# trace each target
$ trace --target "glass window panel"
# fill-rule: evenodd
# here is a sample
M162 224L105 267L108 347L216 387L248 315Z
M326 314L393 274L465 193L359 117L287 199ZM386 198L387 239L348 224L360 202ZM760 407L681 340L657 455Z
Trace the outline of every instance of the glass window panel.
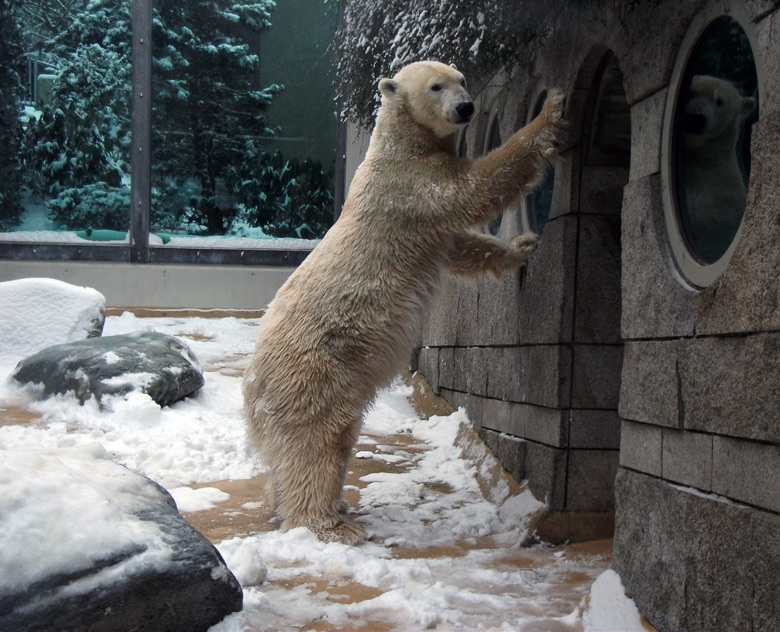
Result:
M4 120L13 106L18 124L4 125L2 144L10 150L13 177L3 177L0 194L3 200L0 221L3 240L47 241L126 240L129 221L130 69L130 3L119 0L62 0L56 3L28 0L2 12L4 51L3 67L11 68L17 84L9 93L2 87Z
M236 3L226 0L186 2L163 0L156 2L153 41L153 92L152 233L172 246L221 247L273 247L292 239L307 241L321 238L332 223L336 138L335 89L331 47L337 22L337 5L316 0L263 1Z
M706 30L694 50L685 73L673 131L676 147L673 167L679 223L686 246L695 259L706 266L718 261L728 250L736 236L744 214L750 167L750 128L758 115L758 87L755 63L749 40L739 23L729 17L717 20Z

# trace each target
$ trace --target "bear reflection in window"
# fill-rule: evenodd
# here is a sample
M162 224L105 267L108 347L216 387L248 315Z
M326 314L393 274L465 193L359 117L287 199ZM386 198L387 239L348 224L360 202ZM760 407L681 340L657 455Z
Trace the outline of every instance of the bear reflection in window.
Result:
M714 263L728 250L738 230L745 209L748 174L746 165L740 165L741 148L738 144L748 142L741 135L744 120L756 109L757 101L751 97L743 97L731 82L714 76L698 75L692 77L682 113L680 152L677 166L678 202L681 222L690 251L704 264Z

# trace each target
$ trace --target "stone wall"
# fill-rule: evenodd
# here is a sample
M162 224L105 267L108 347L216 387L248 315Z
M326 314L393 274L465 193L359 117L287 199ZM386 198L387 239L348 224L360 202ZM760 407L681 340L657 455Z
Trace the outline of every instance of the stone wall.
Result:
M558 86L566 91L573 143L556 168L551 213L538 250L526 269L499 280L447 281L422 335L416 364L438 392L455 405L465 407L483 438L515 478L528 480L532 491L560 515L616 515L614 564L630 596L658 630L780 630L780 410L780 152L778 3L766 1L689 0L684 2L588 3L560 19L558 27L523 68L496 76L479 98L478 118L466 135L469 157L481 155L490 118L498 116L503 140L525 123L540 91ZM705 289L693 289L673 264L664 216L664 122L679 75L679 58L693 27L719 15L733 15L750 36L759 71L760 114L752 135L752 166L747 206L738 245L723 275ZM525 226L522 201L506 212L498 236L509 238ZM558 537L576 536L576 521L567 520Z

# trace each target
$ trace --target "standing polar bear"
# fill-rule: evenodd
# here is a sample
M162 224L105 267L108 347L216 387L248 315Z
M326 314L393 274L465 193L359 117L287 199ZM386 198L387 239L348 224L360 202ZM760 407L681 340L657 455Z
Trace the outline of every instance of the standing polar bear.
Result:
M388 383L410 357L414 335L444 270L467 276L486 271L498 276L502 271L522 265L537 246L536 236L525 233L509 243L467 229L493 219L505 206L539 182L563 135L563 94L552 93L539 116L493 152L475 161L455 157L455 133L472 119L474 108L461 72L439 62L418 62L379 82L382 100L366 156L355 175L340 217L321 242L281 288L262 319L253 358L245 374L243 387L248 434L268 468L268 495L285 528L308 527L320 540L356 544L365 539L364 529L346 518L342 492L347 466L366 410L380 387Z

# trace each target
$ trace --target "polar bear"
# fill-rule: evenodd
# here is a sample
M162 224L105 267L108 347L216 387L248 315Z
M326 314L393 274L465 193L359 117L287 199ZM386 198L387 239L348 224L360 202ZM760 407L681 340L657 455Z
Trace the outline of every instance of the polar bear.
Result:
M740 224L746 201L746 186L738 160L737 147L743 121L755 110L757 103L753 97L742 97L736 87L727 80L705 75L697 75L692 78L685 101L682 122L681 199L688 235L699 255L708 262L713 262L728 248Z
M470 122L475 110L462 74L453 67L437 62L416 62L379 82L382 99L364 162L358 168L339 219L278 292L260 323L254 354L244 376L243 387L248 434L268 468L268 496L285 529L307 526L320 540L356 544L365 538L363 528L346 518L342 492L347 467L366 407L373 401L378 388L388 383L410 358L415 335L444 270L467 276L486 271L495 275L523 264L536 247L536 235L524 234L509 243L467 229L490 220L508 204L541 181L547 162L555 157L564 129L562 93L553 92L540 115L490 154L474 161L455 157L455 133Z

